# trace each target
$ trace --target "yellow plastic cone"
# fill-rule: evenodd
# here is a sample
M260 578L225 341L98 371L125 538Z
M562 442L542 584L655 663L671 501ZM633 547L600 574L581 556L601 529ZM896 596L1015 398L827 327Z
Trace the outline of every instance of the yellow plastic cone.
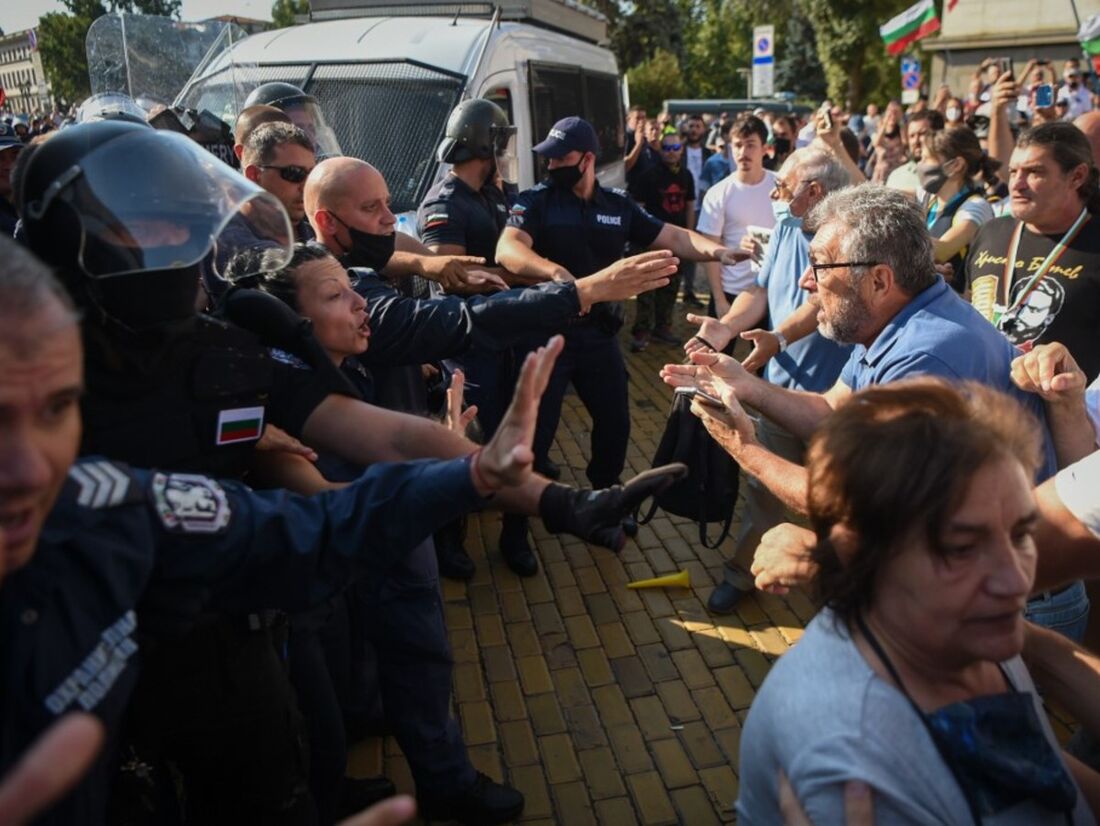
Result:
M631 589L635 589L665 587L675 587L690 588L690 580L689 571L684 570L675 574L671 574L649 579L638 580L633 582L628 583L627 587Z

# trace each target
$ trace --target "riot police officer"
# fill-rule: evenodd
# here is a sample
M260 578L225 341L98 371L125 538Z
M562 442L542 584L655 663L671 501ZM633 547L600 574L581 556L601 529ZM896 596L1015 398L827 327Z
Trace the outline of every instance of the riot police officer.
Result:
M490 100L472 99L461 102L449 116L444 139L437 150L438 161L452 165L449 173L428 192L418 210L418 230L422 242L434 252L444 254L482 256L491 267L494 263L496 243L507 220L509 206L515 195L515 127L510 125L503 110ZM474 347L453 360L462 368L468 381L467 400L478 408L478 421L484 433L493 434L514 383L514 355L510 349ZM474 575L474 564L464 548L465 525L460 523L446 527L434 538L441 574L452 579L468 579ZM507 541L500 546L511 567L516 568L515 556L510 555ZM521 517L504 516L505 523ZM502 273L510 283L515 283L506 273ZM510 534L506 526L502 538ZM521 573L530 565L520 565Z
M656 220L620 189L608 189L597 183L596 168L601 151L595 128L580 117L567 117L554 124L545 140L533 149L548 161L549 181L520 194L498 243L495 258L511 272L541 280L569 281L583 278L621 258L628 243L637 249L671 249L681 260L743 260L748 254L728 249L692 231ZM622 305L597 304L585 318L579 319L565 333L566 345L542 402L535 440L536 468L544 465L559 422L562 401L567 385L571 382L592 418L591 457L585 473L595 486L614 484L623 470L630 429L626 369L616 335L622 324Z
M316 98L304 92L301 88L286 82L269 82L256 87L246 99L242 110L261 104L271 106L284 112L294 124L306 132L315 145L319 159L338 156L343 154L334 131L327 123Z
M376 465L344 489L308 500L281 492L256 493L241 485L194 474L152 473L97 458L74 462L82 432L78 406L83 380L83 362L76 310L48 270L11 241L0 240L6 265L0 276L0 516L5 529L2 549L5 574L0 591L0 671L4 701L0 711L0 774L4 774L38 734L71 709L90 711L103 720L112 743L83 782L49 817L51 823L78 824L104 822L109 770L116 751L122 716L137 677L138 626L171 595L177 623L188 624L205 601L237 613L275 606L295 608L313 604L346 585L356 570L381 573L399 562L409 548L442 522L481 504L494 488L520 481L526 472L515 442L497 441L468 460ZM551 346L525 371L529 420L555 350ZM266 822L264 812L252 812L248 822ZM207 744L207 758L216 759L213 742Z
M29 246L57 269L85 315L87 393L83 407L83 451L146 466L242 478L267 421L310 444L360 464L433 455L449 458L469 454L475 446L433 422L377 410L357 400L333 392L325 371L306 371L276 360L246 331L194 312L200 270L223 227L246 204L252 222L281 244L290 242L289 220L278 201L181 136L116 121L74 126L41 146L28 164L17 194ZM189 815L198 822L309 822L298 726L271 638L272 615L258 611L247 615L212 617L183 637L158 632L158 650L146 659L140 700L132 710L142 735L170 753L187 781ZM665 480L646 478L637 486L589 495L535 477L493 500L500 506L541 513L552 531L567 530L616 548L623 540L618 518L636 494ZM473 784L440 792L484 822L490 822L499 784Z

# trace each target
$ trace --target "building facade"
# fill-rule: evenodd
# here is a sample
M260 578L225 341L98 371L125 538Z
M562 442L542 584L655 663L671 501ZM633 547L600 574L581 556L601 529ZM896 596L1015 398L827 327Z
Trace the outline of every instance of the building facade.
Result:
M6 97L5 108L15 113L29 113L48 110L53 106L41 59L33 37L33 30L25 30L0 36L0 86L4 89Z

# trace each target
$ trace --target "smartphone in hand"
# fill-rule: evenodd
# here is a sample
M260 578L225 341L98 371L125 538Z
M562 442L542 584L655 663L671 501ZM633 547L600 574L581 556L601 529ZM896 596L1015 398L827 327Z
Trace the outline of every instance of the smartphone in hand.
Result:
M1048 83L1043 83L1036 86L1035 99L1035 104L1036 108L1048 108L1054 106L1054 100L1053 85Z
M689 387L676 387L675 394L698 400L703 404L716 409L723 410L727 409L722 400L708 393L697 387Z

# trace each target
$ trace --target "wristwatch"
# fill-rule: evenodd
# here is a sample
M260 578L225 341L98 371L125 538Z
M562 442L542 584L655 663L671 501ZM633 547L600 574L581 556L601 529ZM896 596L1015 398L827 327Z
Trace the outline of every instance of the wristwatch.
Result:
M785 351L788 347L788 342L785 336L781 332L777 330L773 330L773 333L778 341L779 349L778 351L781 353Z

